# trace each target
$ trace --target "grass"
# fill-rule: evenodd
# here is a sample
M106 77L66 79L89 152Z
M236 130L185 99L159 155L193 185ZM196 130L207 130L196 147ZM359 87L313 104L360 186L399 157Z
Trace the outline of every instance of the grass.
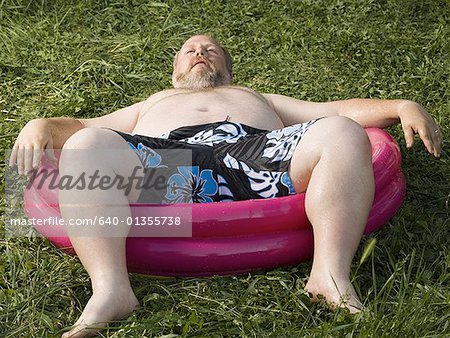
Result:
M26 122L33 118L62 116L85 117L98 116L145 98L153 92L169 87L172 59L175 51L184 39L195 33L208 32L218 37L234 56L235 83L264 92L273 92L315 101L362 97L411 99L424 105L440 124L445 138L450 137L450 39L450 3L444 0L394 0L216 1L212 0L151 2L147 1L4 1L0 2L0 112L2 158ZM353 267L354 280L368 311L352 317L344 311L331 312L320 306L310 304L303 290L311 262L294 267L223 278L160 279L132 274L131 281L143 308L103 332L104 337L242 336L247 337L279 336L316 337L442 337L450 335L449 248L450 167L446 141L441 160L433 159L418 141L411 151L406 150L400 126L389 128L401 146L404 170L408 180L408 193L403 207L385 227L363 241ZM41 238L0 239L0 337L56 337L77 318L90 295L89 279L77 259L61 253ZM364 250L376 238L374 250L360 263ZM6 206L3 193L0 205ZM2 173L2 192L5 185Z

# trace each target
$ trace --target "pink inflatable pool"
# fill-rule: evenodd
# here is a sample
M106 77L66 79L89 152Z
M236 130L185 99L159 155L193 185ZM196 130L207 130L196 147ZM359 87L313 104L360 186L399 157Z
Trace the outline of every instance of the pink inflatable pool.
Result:
M130 272L166 276L198 276L236 274L252 270L294 265L312 257L313 249L313 238L312 229L307 219L304 207L305 193L291 196L271 199L253 200L225 203L189 204L192 209L192 237L128 237L127 242L127 261ZM376 186L375 198L364 234L371 233L387 222L399 208L405 196L405 180L400 167L401 158L398 145L389 134L380 129L366 128L372 145L373 162ZM25 211L28 216L36 219L53 217L60 218L57 190L33 187L25 190L24 199ZM36 227L38 231L48 238L52 243L70 253L74 253L69 239L62 234L57 236L46 227ZM138 205L131 205L132 216L141 216L145 209ZM41 170L56 168L55 164L44 160Z

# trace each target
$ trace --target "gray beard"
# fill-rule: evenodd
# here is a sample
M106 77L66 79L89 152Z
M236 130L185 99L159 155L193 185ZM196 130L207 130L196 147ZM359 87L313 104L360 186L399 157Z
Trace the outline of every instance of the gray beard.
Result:
M181 74L177 76L174 85L175 88L200 89L202 89L214 87L226 85L225 78L222 73L213 71L204 71L206 72Z

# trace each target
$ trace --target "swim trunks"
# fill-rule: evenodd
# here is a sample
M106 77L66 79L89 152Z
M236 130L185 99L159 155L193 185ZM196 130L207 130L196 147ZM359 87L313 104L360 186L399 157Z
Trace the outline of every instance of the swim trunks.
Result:
M138 203L195 203L218 202L280 197L296 193L287 171L296 146L309 127L314 124L317 120L307 122L290 126L276 130L262 130L239 123L226 121L178 128L159 137L152 137L115 131L124 139L137 154L145 169L145 187L156 187L151 181L158 177L166 177L163 188L142 189ZM166 155L168 150L189 151L189 165L181 165L176 155ZM154 175L159 172L163 175Z

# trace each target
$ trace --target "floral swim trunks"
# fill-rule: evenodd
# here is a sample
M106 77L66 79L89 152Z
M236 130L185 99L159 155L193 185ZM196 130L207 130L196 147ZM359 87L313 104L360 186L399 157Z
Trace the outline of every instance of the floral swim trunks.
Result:
M160 177L166 178L163 187L158 189L142 189L138 203L195 203L218 202L279 197L296 193L287 171L296 146L309 127L318 120L306 122L271 131L254 128L244 124L226 121L192 126L181 127L159 137L151 137L115 131L122 137L137 154L145 169L144 187L155 186L150 181ZM189 152L189 165L182 165L173 152L167 156L169 150ZM159 172L163 175L154 175Z

